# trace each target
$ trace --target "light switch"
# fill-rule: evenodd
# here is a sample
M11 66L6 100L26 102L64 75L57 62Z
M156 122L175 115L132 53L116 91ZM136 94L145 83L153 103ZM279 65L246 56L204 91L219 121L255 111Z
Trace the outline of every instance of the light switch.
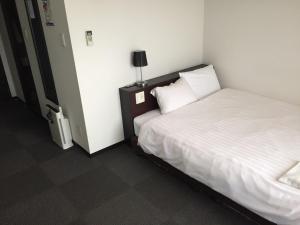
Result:
M144 91L134 94L137 96L135 96L136 98L136 104L140 104L145 102L145 95Z
M65 49L67 46L65 36L65 34L63 33L60 34L61 38L61 44Z
M93 44L93 32L91 31L86 31L86 40L87 46L93 46L94 42Z

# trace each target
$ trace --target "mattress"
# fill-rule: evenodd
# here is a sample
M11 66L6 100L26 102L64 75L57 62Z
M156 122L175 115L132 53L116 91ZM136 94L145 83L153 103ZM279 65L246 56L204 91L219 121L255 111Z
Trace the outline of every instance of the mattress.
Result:
M281 183L277 180L300 160L300 107L245 92L229 89L224 89L206 98L168 114L156 117L142 125L139 135L139 144L145 152L157 156L188 175L205 184L268 220L281 225L300 225L300 190Z
M139 136L139 134L141 126L150 120L161 115L160 110L154 110L150 111L135 118L134 119L134 131L136 136Z

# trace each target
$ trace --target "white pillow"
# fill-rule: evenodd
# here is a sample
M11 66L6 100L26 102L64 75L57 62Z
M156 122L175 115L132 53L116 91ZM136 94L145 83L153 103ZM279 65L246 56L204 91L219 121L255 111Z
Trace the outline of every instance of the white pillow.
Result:
M151 93L154 97L156 97L162 114L165 114L191 103L197 101L197 99L191 88L184 79L180 78L180 79L175 82L175 83L168 86L160 87L158 87L152 90Z
M196 70L193 71L180 73L180 77L184 78L190 86L198 99L201 99L207 96L220 90L220 85L215 71L213 65L209 65L209 66Z

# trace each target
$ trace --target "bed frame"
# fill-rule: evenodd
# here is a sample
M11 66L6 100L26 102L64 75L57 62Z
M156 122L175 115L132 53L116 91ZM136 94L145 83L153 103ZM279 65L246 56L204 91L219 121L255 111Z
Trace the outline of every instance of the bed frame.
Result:
M137 144L137 138L135 135L133 122L134 118L147 112L159 108L156 99L149 93L153 88L168 85L176 81L179 77L179 72L186 72L205 67L205 63L200 65L196 66L152 79L147 81L148 83L147 87L127 86L119 89L120 95L125 141L130 144L133 150L135 150L138 155L146 157L163 169L178 177L189 185L194 189L198 191L204 191L213 199L219 203L233 210L256 223L260 225L277 225L250 211L232 200L213 190L209 187L192 178L173 167L156 156L146 154ZM144 91L145 98L145 102L140 104L136 104L136 94Z

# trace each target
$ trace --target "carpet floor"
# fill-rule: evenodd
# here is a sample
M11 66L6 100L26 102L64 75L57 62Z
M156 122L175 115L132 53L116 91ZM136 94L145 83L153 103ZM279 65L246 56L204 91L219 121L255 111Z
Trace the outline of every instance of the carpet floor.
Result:
M126 145L122 145L114 149L105 151L92 158L88 157L81 148L76 146L64 152L52 142L49 134L47 122L27 109L25 105L17 100L4 100L0 104L0 225L63 225L67 224L90 225L217 225L253 225L255 224L235 212L215 202L204 193L194 191L190 187L180 180L167 173L145 158L138 156Z

